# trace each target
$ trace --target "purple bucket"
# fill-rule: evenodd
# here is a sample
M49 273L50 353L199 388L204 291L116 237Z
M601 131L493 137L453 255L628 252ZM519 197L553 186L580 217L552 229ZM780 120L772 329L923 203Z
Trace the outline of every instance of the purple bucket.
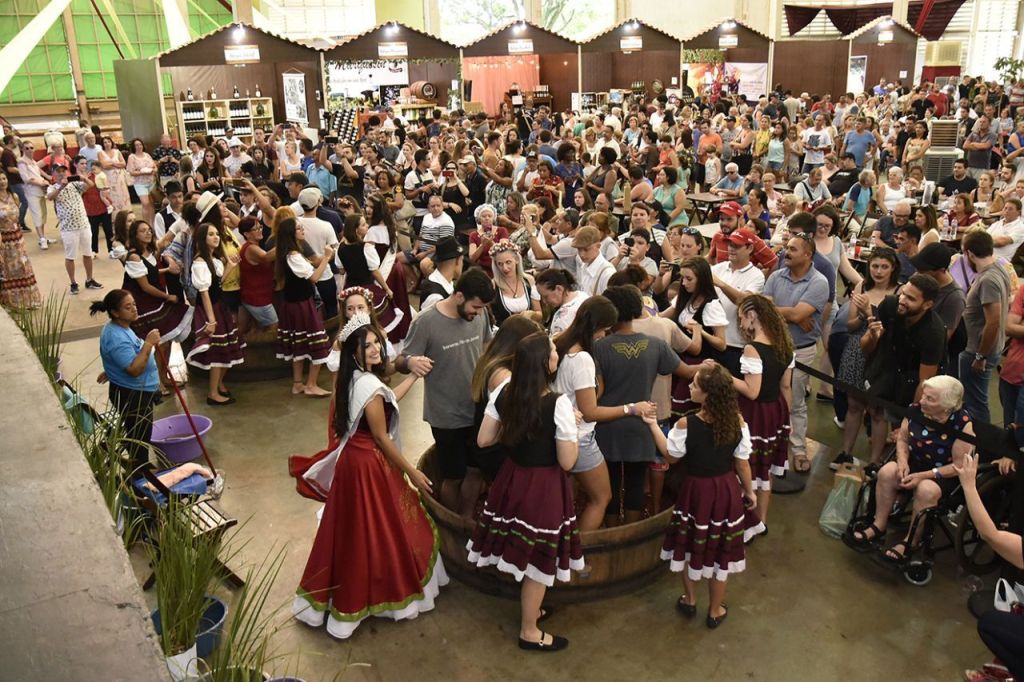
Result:
M158 420L153 423L151 443L161 450L171 462L178 464L191 461L201 456L202 450L193 432L186 415L180 414ZM212 420L206 416L193 414L192 418L200 435L205 436L212 427Z

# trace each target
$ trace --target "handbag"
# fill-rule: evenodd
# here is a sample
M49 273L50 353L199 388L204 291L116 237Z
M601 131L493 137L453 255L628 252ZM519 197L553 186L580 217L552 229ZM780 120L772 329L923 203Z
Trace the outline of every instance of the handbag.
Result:
M999 611L1006 612L1011 612L1012 608L1015 603L1024 603L1024 585L1019 583L1013 584L1004 578L1000 578L997 582L995 587L994 608Z

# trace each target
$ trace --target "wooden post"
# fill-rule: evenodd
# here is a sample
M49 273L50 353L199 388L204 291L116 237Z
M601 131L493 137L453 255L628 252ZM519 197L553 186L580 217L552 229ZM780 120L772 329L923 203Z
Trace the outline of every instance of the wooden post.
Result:
M232 4L233 16L234 21L253 25L253 5L252 0L233 0Z
M69 4L62 13L62 21L67 43L67 47L70 59L71 69L77 104L80 110L79 119L89 122L90 118L89 107L84 88L84 82L79 54L76 34L73 20L72 9Z
M582 84L582 50L581 45L577 45L577 68L578 86L578 90L580 97L581 109L582 107L582 95L583 91ZM571 96L570 98L570 108L571 106Z

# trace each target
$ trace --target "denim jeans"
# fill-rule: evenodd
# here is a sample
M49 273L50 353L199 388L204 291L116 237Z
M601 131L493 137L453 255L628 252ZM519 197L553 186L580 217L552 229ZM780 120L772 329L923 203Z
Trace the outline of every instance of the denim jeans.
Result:
M1008 428L1010 424L1020 424L1022 428L1013 430L1018 447L1024 447L1024 390L1024 386L1009 383L1000 378L998 387L1000 401L1003 411L1003 428Z
M26 197L23 183L9 185L10 189L19 197L19 225L22 227L27 227L26 218L29 208Z
M964 388L964 401L965 407L973 419L987 423L991 422L988 400L989 385L993 369L999 357L989 358L984 372L977 372L971 367L974 360L974 354L964 350L959 356L959 378Z
M801 174L807 175L808 174L815 169L823 166L823 163L807 163L805 162L802 167Z

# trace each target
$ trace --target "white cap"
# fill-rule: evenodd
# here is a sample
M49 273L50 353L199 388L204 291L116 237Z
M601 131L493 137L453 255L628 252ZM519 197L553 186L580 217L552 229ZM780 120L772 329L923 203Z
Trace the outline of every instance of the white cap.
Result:
M298 198L299 204L306 210L311 210L316 208L320 203L322 198L322 194L321 190L317 188L307 187L300 191Z

